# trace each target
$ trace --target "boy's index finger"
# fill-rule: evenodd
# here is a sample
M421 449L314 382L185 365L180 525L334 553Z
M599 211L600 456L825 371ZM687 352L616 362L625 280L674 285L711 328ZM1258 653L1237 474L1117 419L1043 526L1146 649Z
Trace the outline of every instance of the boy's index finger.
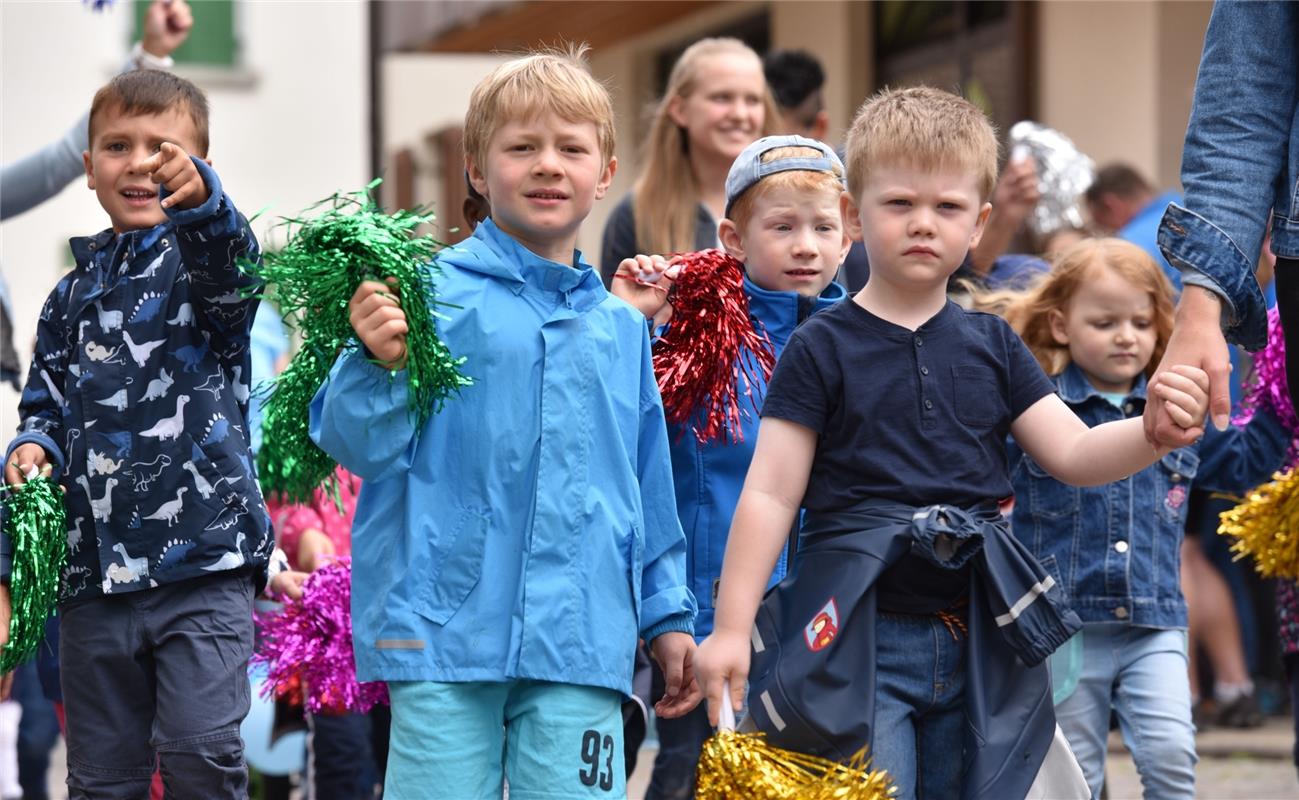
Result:
M139 171L151 174L160 168L164 162L165 155L165 151L161 150L139 163L137 168ZM168 143L163 143L164 148Z

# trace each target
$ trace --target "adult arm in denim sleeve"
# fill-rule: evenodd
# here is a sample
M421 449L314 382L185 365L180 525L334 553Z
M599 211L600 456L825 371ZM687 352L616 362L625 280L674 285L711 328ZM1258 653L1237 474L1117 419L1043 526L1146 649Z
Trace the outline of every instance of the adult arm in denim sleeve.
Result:
M1232 426L1221 432L1208 425L1200 450L1200 462L1195 483L1197 489L1224 492L1239 492L1248 490L1270 479L1273 473L1282 467L1291 442L1291 436L1271 414L1260 410L1244 427Z
M328 378L314 397L309 410L309 434L318 446L348 470L364 480L374 480L409 467L416 431L407 405L408 377L405 371L390 372L372 363L363 348L357 347L345 351L336 362Z
M66 401L65 378L69 361L68 339L64 321L65 295L69 291L71 278L65 277L48 297L38 320L36 345L27 380L20 399L18 435L11 441L5 454L6 464L15 449L24 444L31 443L40 444L53 464L57 474L62 472L65 462L65 456L60 443Z
M686 540L678 518L665 416L653 370L648 333L643 331L639 431L636 456L644 519L644 557L641 587L641 635L648 643L663 633L678 631L693 634L697 604L686 583Z
M1229 313L1223 321L1226 339L1256 351L1266 342L1266 309L1253 273L1276 193L1284 174L1296 106L1296 77L1299 73L1299 5L1287 2L1218 2L1214 6L1206 35L1182 159L1183 205L1172 204L1166 212L1158 234L1159 247L1169 262L1184 272L1184 283L1208 288L1223 298Z
M166 214L176 226L178 243L189 276L196 314L202 319L202 328L210 334L210 346L225 359L240 359L247 350L258 298L249 295L260 283L238 267L238 259L245 258L256 263L260 258L260 247L248 223L225 193L218 174L200 158L190 155L210 194L201 206L190 209L165 208ZM160 188L160 200L170 194L165 186Z

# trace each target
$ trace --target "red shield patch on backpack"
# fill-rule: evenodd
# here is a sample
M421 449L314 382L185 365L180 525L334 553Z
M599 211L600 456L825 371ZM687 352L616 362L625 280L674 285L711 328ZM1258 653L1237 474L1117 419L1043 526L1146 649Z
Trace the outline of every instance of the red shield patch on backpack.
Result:
M833 596L804 628L805 643L812 652L820 651L830 644L836 637L839 629L839 616Z

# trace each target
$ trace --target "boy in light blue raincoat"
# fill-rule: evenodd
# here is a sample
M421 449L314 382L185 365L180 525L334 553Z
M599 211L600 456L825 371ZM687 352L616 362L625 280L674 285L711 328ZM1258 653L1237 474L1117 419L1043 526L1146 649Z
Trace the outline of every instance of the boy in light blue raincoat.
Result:
M473 187L490 201L492 212L470 239L439 254L438 299L456 309L438 332L473 380L418 432L407 410L406 323L399 299L387 285L367 281L352 298L350 312L361 345L342 354L311 406L311 433L320 446L364 481L353 530L353 619L358 678L389 681L394 719L386 788L390 797L499 798L506 778L513 798L621 797L625 795L620 702L629 691L637 637L645 638L668 677L670 691L656 709L662 717L680 716L701 697L691 670L695 600L686 585L684 537L676 513L667 433L643 316L608 293L575 246L580 224L607 190L616 168L612 109L608 92L586 71L580 51L531 55L502 64L474 89L465 123L465 165Z

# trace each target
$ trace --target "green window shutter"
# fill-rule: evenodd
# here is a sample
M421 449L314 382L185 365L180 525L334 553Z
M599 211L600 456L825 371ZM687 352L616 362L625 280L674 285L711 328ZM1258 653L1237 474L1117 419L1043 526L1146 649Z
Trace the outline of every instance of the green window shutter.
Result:
M220 67L234 67L238 65L238 44L235 33L235 0L198 0L190 4L194 22L194 26L186 42L171 55L176 63ZM143 29L144 18L150 4L149 0L136 0L132 3L134 21L132 42L140 40Z

